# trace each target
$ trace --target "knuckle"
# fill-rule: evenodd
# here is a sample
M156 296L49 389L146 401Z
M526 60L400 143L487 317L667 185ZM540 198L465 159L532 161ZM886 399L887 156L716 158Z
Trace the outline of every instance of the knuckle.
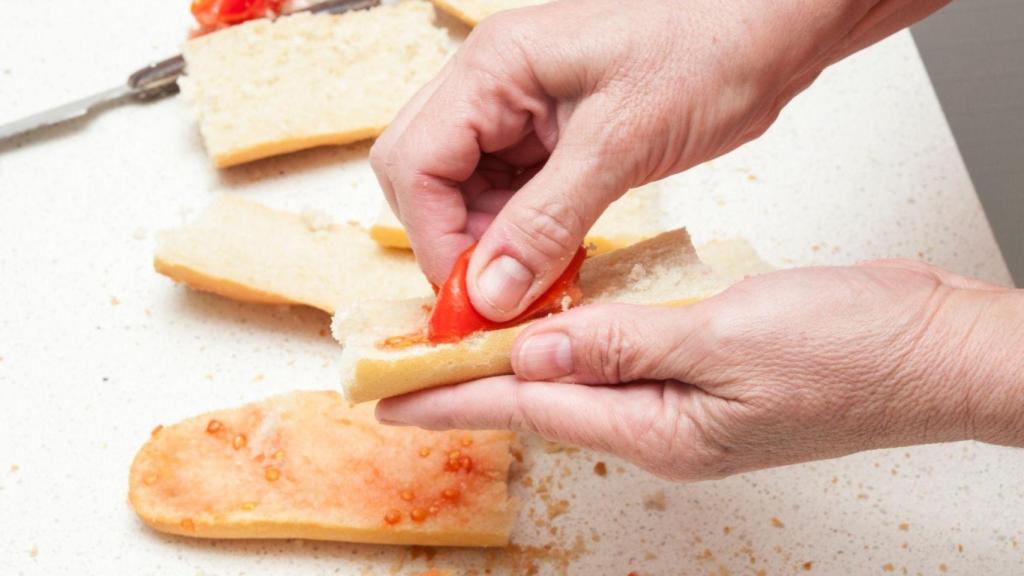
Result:
M387 154L386 147L379 138L372 146L369 153L369 160L371 167L377 174L384 174L387 167L385 160Z
M483 87L499 92L508 88L508 79L529 66L528 48L532 43L529 39L529 26L520 16L504 12L487 18L475 27L458 53L458 64L463 72L469 72Z
M553 261L576 249L583 235L584 225L582 218L569 204L560 200L522 205L517 217L510 219L515 232L543 261Z
M517 47L524 33L524 21L519 15L505 11L491 16L485 19L474 28L467 39L467 43L474 49L467 51L470 53L479 52L479 48L485 47L501 54L503 48Z
M713 311L709 307L706 311L711 313L701 314L699 321L699 330L703 341L707 343L706 350L709 356L721 359L729 357L731 351L740 350L747 344L743 322L733 314L729 312L730 306L716 306Z
M597 326L587 341L589 345L584 347L582 365L589 367L591 379L601 383L611 383L630 382L645 376L643 346L633 326L626 322L610 322Z

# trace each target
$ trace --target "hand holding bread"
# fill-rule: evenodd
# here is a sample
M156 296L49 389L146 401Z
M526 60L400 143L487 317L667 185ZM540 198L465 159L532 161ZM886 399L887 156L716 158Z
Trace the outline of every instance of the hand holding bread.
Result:
M555 441L612 452L662 476L682 480L704 480L757 469L843 455L867 449L970 439L1020 445L1024 440L1012 396L1024 369L1019 350L1024 349L1024 305L1018 292L969 280L917 262L893 261L842 268L807 268L768 273L740 282L719 295L684 308L657 308L619 304L587 306L535 322L518 335L510 355L515 376L501 376L382 400L376 414L384 422L418 425L430 429L466 428L471 429L508 428L535 433Z

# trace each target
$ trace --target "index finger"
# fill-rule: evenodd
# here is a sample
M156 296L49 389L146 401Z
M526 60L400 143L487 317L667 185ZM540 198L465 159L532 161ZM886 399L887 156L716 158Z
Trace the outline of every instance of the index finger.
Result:
M475 241L467 231L468 213L465 199L460 186L474 174L483 153L497 152L514 146L531 133L534 119L548 114L543 99L529 95L534 92L528 81L517 81L514 74L504 74L492 69L483 74L472 63L453 65L452 72L445 77L410 120L387 154L384 161L399 213L421 267L432 282L439 285L446 279L457 256Z

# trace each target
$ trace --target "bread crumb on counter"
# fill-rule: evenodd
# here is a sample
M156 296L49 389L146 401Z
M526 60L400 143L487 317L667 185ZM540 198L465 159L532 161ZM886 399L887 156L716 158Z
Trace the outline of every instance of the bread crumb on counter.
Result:
M663 511L667 509L667 500L665 492L662 489L655 492L644 497L643 504L645 510L654 511Z

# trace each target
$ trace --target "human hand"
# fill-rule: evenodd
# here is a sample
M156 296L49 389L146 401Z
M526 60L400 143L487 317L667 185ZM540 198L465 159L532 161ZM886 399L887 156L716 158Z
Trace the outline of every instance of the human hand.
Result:
M681 309L596 304L537 321L520 335L511 357L516 374L414 393L379 402L376 415L385 423L418 425L429 429L502 428L533 432L548 439L614 453L660 475L675 479L696 480L883 447L965 439L1024 445L1024 294L967 279L918 262L882 261L853 267L792 269L751 278L706 301Z
M441 74L411 100L373 147L370 160L390 204L406 228L420 264L433 283L443 284L457 256L476 239L480 241L468 268L468 290L475 309L492 321L514 318L560 275L598 215L626 190L716 157L759 135L770 125L782 107L828 64L924 15L949 0L733 0L647 0L625 4L617 0L572 0L501 13L479 24Z

